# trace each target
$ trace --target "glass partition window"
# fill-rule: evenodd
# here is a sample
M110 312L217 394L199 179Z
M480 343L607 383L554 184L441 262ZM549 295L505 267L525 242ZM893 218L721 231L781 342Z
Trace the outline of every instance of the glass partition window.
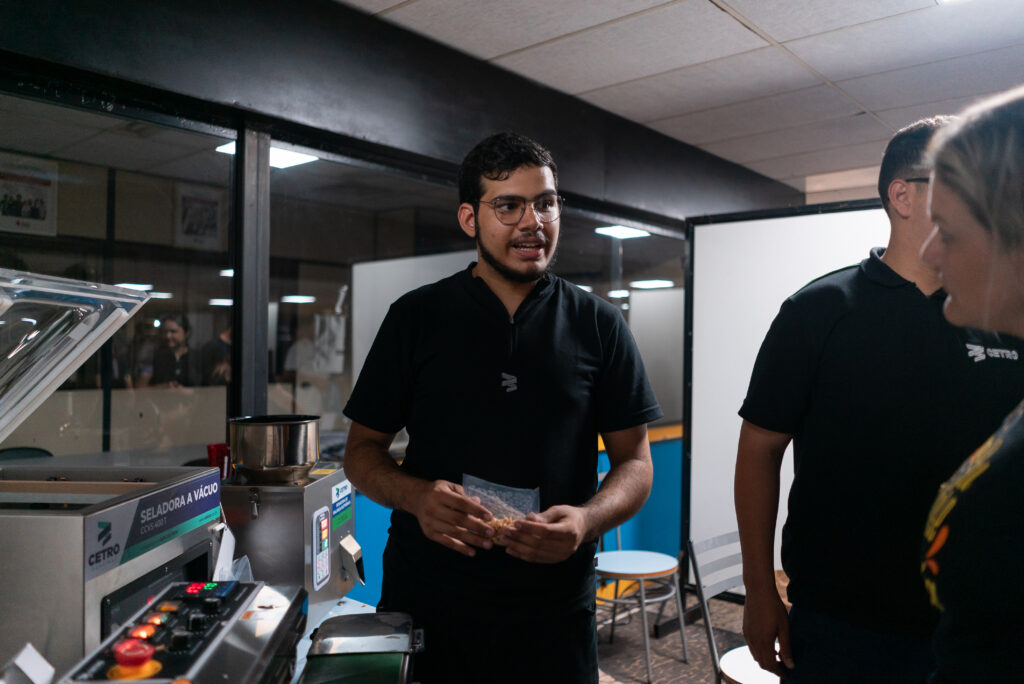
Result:
M36 445L55 454L87 454L108 450L165 450L181 453L170 458L173 463L204 457L206 443L225 440L226 395L221 334L230 322L231 277L226 278L231 158L214 150L230 140L233 132L203 133L63 107L0 94L0 267L145 290L152 298L113 338L106 348L89 359L0 446L4 448Z
M463 233L456 222L457 189L339 160L315 159L289 168L271 169L271 260L268 411L321 415L321 438L324 451L341 450L348 425L342 410L378 328L390 304L405 292L463 269L476 258L474 241ZM642 239L618 240L596 233L595 228L614 223L568 208L562 214L559 252L552 271L614 303L630 322L666 414L664 422L679 423L682 417L682 322L685 240L652 233ZM316 158L315 150L298 149ZM274 147L289 147L275 140Z

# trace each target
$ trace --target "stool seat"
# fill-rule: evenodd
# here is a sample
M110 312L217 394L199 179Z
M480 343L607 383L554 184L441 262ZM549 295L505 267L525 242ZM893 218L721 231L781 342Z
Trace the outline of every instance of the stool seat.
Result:
M747 646L742 646L730 650L722 655L719 662L722 678L731 683L738 684L779 684L780 677L762 669L753 658Z
M676 558L662 553L643 551L610 551L597 553L597 572L601 575L612 578L631 579L650 579L672 575L677 571L678 565Z
M684 663L688 660L685 635L682 623L684 608L679 582L679 564L676 558L663 553L635 550L602 551L596 554L596 574L603 581L614 581L615 587L611 597L602 596L599 601L611 604L612 610L609 641L613 640L617 614L617 605L629 605L640 614L648 683L654 679L650 658L649 629L647 611L650 605L658 605L658 620L666 602L674 599L680 621L680 634ZM636 584L636 593L620 593L619 584L624 581ZM647 584L651 584L649 592Z

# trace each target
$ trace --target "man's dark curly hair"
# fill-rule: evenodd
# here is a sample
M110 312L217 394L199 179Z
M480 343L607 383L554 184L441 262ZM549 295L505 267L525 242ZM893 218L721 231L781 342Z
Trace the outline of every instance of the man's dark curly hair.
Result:
M490 136L479 143L467 154L459 170L458 177L460 203L470 203L476 212L483 193L483 178L490 180L504 180L515 170L523 166L550 167L557 188L557 168L549 151L538 143L522 135L511 132L501 132Z

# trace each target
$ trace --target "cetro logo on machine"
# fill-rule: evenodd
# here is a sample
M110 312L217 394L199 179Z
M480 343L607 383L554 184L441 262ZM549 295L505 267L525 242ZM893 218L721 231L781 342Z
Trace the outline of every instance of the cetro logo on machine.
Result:
M121 547L117 543L110 545L112 537L112 523L105 521L98 521L97 524L98 529L97 540L103 548L89 555L87 561L90 566L96 566L120 555Z

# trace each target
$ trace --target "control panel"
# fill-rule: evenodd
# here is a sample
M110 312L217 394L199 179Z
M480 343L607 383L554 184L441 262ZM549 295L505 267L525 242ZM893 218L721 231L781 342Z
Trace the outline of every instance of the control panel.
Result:
M312 579L314 591L322 588L328 581L330 577L330 522L331 518L329 508L325 506L317 510L312 517L312 532L311 547L313 558L311 565L313 575Z
M173 584L102 644L100 648L75 668L67 677L72 681L153 680L173 680L185 678L221 639L241 611L249 605L251 596L262 587L262 583L229 582L198 582Z

